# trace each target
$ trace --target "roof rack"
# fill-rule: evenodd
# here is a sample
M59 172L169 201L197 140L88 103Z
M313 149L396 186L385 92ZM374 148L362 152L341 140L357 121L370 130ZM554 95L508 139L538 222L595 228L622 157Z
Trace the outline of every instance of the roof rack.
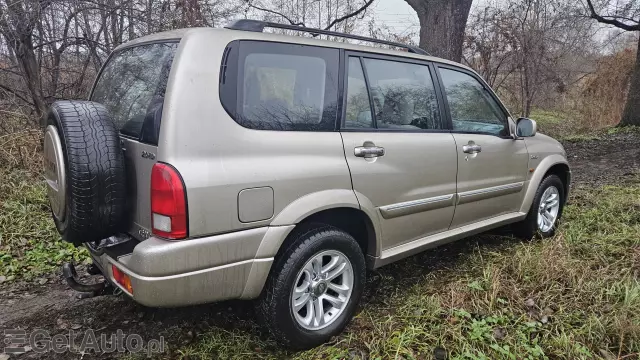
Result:
M248 19L240 19L232 22L224 27L228 29L257 32L263 32L265 27L291 30L310 33L310 34L323 35L327 35L346 38L375 43L383 44L406 49L411 53L423 55L430 55L426 51L420 48L396 42L377 39L356 35L308 27L297 25L293 25L270 22Z

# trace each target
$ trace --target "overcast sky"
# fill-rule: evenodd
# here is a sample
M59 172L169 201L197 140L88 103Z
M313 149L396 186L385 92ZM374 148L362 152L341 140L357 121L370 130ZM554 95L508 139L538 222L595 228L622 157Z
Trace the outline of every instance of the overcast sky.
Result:
M419 29L419 21L415 12L406 2L405 0L375 0L372 6L375 17L379 24L384 24L393 30L395 34L402 35L414 32L416 36L416 42ZM486 3L486 0L477 0L473 2L472 9L482 5Z
M372 4L376 20L378 20L380 24L385 24L397 34L402 35L413 32L417 33L419 29L419 22L415 11L403 0L377 0Z
M377 24L388 26L392 31L398 35L414 34L414 41L418 43L419 21L415 12L404 0L375 0L373 4L371 5ZM619 33L615 28L605 25L597 25L600 30L596 38L603 42L605 47L608 45L606 38L615 33ZM489 0L474 0L471 11L481 8L491 1ZM630 39L630 44L635 43L637 34L627 35ZM615 48L604 48L605 53L612 50L617 51L620 49Z

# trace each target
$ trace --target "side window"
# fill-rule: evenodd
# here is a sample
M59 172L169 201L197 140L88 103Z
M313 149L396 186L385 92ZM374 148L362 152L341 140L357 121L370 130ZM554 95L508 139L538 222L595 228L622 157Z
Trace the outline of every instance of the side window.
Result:
M462 72L448 69L440 68L441 77L445 90L448 102L452 120L452 127L454 131L474 132L498 135L506 135L506 127L507 121L506 116L500 107L494 99L478 80L471 76Z
M361 64L360 59L356 57L349 57L346 97L345 128L372 128L374 127L370 104L369 95L367 89L364 75Z
M234 119L241 125L248 128L262 130L307 131L334 131L337 111L337 88L339 51L335 49L267 42L241 41L237 63L223 63L223 83L220 88L223 105ZM231 87L233 94L229 95L227 87L234 76L237 82Z
M102 70L91 95L91 100L101 103L107 108L113 117L116 126L122 134L134 137L145 143L157 144L159 135L164 98L170 71L174 55L178 46L177 42L140 45L114 53Z
M384 129L442 129L439 113L440 114L429 66L392 61L375 59L364 59L365 69L368 76L370 90L374 105L375 117L377 128Z

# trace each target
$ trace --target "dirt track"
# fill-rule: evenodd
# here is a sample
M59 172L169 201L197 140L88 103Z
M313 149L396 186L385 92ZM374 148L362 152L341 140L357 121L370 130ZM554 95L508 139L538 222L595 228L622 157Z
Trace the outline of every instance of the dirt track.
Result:
M563 142L571 165L574 185L587 185L618 184L623 183L632 177L640 171L640 135L636 133L630 133L605 136L596 140L586 140L578 142Z
M147 340L164 336L167 341L169 352L164 355L172 356L172 350L194 339L197 333L213 327L229 328L240 327L264 337L253 321L251 303L237 301L177 309L150 309L137 304L125 297L106 296L88 299L78 300L75 293L67 288L58 274L52 274L50 278L38 280L46 284L24 283L0 284L0 329L24 329L28 332L37 329L46 329L52 334L74 331L79 332L90 328L99 333L113 334L119 328L127 334L138 334ZM574 186L613 184L621 184L635 178L640 171L640 133L611 135L599 139L564 144L572 166ZM10 358L80 358L78 354L66 353L62 355L53 353L42 355L30 350L26 354ZM365 298L371 298L375 291L377 278L374 273L368 284ZM450 252L449 247L431 252ZM113 353L100 357L112 359ZM451 255L439 254L446 258Z

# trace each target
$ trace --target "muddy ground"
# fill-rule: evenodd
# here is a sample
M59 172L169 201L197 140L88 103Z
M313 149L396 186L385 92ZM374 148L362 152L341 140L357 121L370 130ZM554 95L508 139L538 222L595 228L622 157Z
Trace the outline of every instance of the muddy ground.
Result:
M138 334L146 340L165 338L167 347L163 356L174 357L177 349L194 340L198 333L216 328L230 329L239 328L262 338L266 338L254 321L251 302L234 301L176 309L152 309L137 304L123 296L104 296L79 300L76 293L69 289L58 273L30 282L16 282L0 284L0 329L23 329L29 332L39 329L47 330L51 335L75 333L81 334L88 329L93 329L98 334L114 334L118 328L126 334ZM607 135L596 139L564 143L573 170L573 186L597 186L605 184L622 184L633 179L640 173L640 133ZM467 249L458 242L417 256L431 265L420 270L420 274L390 274L395 278L404 280L384 287L386 292L402 289L412 277L421 276L435 268L444 267ZM379 301L380 275L374 271L369 276L363 304ZM48 353L44 355L33 350L21 355L11 355L9 359L52 358L82 358L79 354L67 352L63 354ZM113 358L115 354L89 354L83 358ZM409 258L404 262L416 262L415 258ZM396 266L401 272L406 266ZM269 349L256 349L256 351L264 351ZM6 360L1 354L0 360Z

